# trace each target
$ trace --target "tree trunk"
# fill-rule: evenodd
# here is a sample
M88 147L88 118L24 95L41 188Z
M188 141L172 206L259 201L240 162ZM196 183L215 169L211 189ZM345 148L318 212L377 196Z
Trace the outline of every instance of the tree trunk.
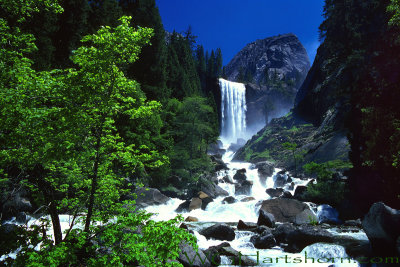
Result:
M89 200L88 211L85 223L84 231L88 233L93 213L94 204L96 189L97 191L98 175L98 170L100 154L99 152L100 148L101 138L101 133L97 138L96 145L95 150L96 148L96 156L94 164L93 172L92 177L91 191Z
M49 206L49 213L52 221L53 229L55 244L56 245L60 244L62 241L62 231L60 222L58 214L56 204L55 206L54 201L52 201Z

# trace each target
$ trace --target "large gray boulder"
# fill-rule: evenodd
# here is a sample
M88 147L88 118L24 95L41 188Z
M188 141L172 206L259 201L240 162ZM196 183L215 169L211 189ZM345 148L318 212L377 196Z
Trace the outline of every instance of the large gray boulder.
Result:
M225 224L219 223L204 229L199 232L200 234L204 236L208 239L212 238L214 239L231 241L235 239L235 233L233 228Z
M272 214L277 222L288 222L298 224L306 224L317 220L317 216L313 213L308 205L302 202L293 199L281 198L272 199L266 200L262 202L260 210L262 210Z
M143 208L148 206L166 204L170 199L170 198L161 193L158 189L150 188L139 188L135 190L135 194L137 195L136 203L138 207L142 207Z
M400 235L400 211L391 208L387 206L381 202L379 202L372 205L369 211L365 216L362 222L362 226L370 241L374 253L381 255L394 255L396 252L396 242Z

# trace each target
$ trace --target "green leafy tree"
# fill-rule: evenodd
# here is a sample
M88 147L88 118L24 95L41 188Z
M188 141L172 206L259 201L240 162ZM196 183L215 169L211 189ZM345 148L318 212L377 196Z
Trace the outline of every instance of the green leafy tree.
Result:
M33 35L22 34L17 28L10 28L2 18L0 22L1 41L8 40L1 48L2 61L0 114L2 130L0 134L2 145L0 152L0 164L4 177L12 176L9 166L17 166L21 184L30 188L37 201L42 203L51 220L54 242L46 230L50 224L46 219L37 227L28 230L20 245L22 250L17 259L17 264L27 266L52 266L84 264L89 266L135 264L149 266L172 266L180 264L166 261L177 259L180 240L185 239L193 243L193 239L184 231L176 227L181 218L159 223L150 220L151 215L135 209L134 202L120 202L121 195L130 193L124 189L125 179L147 165L161 166L167 159L146 145L129 143L119 135L115 119L122 114L139 125L155 115L161 105L157 102L147 102L140 94L137 83L125 77L123 70L126 63L136 61L142 47L148 43L152 35L152 29L142 28L136 31L129 26L129 18L123 17L117 28L104 27L96 33L82 39L86 44L75 51L72 59L78 68L45 72L35 72L30 67L30 61L23 55L34 50ZM17 14L24 14L35 9L30 1L11 3L1 2L3 8L9 8ZM71 214L72 222L66 233L62 231L59 215L65 211ZM100 245L111 249L111 253L97 254ZM55 2L47 1L49 7L55 6ZM34 250L40 244L41 250Z

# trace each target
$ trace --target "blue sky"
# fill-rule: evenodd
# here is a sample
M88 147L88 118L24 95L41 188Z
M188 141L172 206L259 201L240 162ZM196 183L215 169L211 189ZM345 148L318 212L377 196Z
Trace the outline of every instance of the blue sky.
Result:
M279 34L292 33L296 34L307 50L312 62L319 44L318 37L318 27L323 20L322 11L325 0L307 0L303 1L295 0L156 0L163 22L165 29L172 32L174 29L178 32L184 32L191 24L194 35L198 36L197 42L202 45L208 50L215 49L221 47L225 65L247 44L258 39L262 39Z

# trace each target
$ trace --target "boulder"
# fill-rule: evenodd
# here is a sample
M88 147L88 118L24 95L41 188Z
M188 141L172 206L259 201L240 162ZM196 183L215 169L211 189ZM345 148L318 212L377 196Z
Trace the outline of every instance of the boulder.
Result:
M367 257L371 255L371 248L370 243L368 240L364 240L356 239L350 236L342 235L336 235L338 236L334 236L334 238L333 242L336 244L341 246L345 248L347 254L352 258Z
M300 185L295 188L294 196L293 197L298 200L303 200L303 202L306 198L305 195L306 197L307 187L305 186Z
M261 225L260 227L259 225L255 231L257 234L261 235L265 235L269 233L272 233L272 228L266 227L268 226Z
M234 203L238 201L232 196L228 196L230 197L227 197L223 199L223 203L233 204Z
M233 184L233 183L228 175L227 175L223 177L222 180L222 181L226 183Z
M185 242L181 242L179 246L180 250L178 260L184 267L210 267L212 266L210 262L207 258L203 251L204 250L198 249L198 252L195 251L193 247Z
M257 229L257 224L254 223L244 222L241 220L240 219L237 226L237 230L241 230L252 231L256 229Z
M284 191L282 195L281 194L281 198L286 198L290 199L294 197L293 196L289 191Z
M241 202L249 202L255 200L255 198L253 197L246 197L242 199Z
M197 209L201 209L202 204L202 200L199 198L193 198L190 203L189 206L189 211L191 211Z
M209 181L204 181L206 182L202 182L200 190L204 192L206 194L213 199L215 199L220 196L229 196L229 193L214 183L213 183Z
M189 216L184 220L187 222L198 222L199 221L198 218L190 216Z
M317 211L318 222L321 224L321 223L336 224L340 224L341 222L339 219L339 215L338 211L329 205L323 204L325 205L322 205L318 206Z
M250 242L253 243L254 247L258 249L269 249L275 246L276 246L276 241L274 237L271 233L267 233L267 234L259 236L259 235L252 236L250 239Z
M210 247L204 251L204 253L209 261L212 265L213 266L217 266L221 265L221 258L219 254L218 249L214 246L212 247Z
M241 253L235 250L231 247L230 246L228 247L223 247L220 249L219 250L220 255L226 256L231 260L230 265L247 266L259 266L257 265L259 264L250 258L241 254Z
M259 226L263 225L269 227L275 227L275 220L274 215L261 209L260 208L257 224Z
M239 169L241 170L237 170L235 175L234 175L233 179L239 182L242 182L246 180L247 178L246 173L246 169Z
M219 223L204 229L199 232L200 234L204 236L208 239L212 238L214 239L231 241L235 239L235 233L233 228L225 224Z
M189 200L187 200L185 201L178 206L178 207L175 211L179 213L180 213L184 212L189 211L189 206L191 201Z
M368 212L365 216L362 222L362 226L371 243L371 245L373 252L379 255L395 255L396 251L397 241L400 235L400 211L391 208L387 206L382 202L378 202L373 204Z
M274 229L272 230L272 234L273 234L277 243L288 243L288 237L290 233L296 230L296 228L293 224L289 223L284 223L279 225Z
M250 195L251 193L251 189L253 185L253 182L251 181L246 180L240 183L236 184L235 185L235 194L240 195Z
M287 175L283 173L277 173L274 177L274 186L275 188L280 187L284 187L287 182Z
M293 199L279 198L271 199L261 202L261 207L260 209L270 213L274 216L277 222L287 222L299 224L304 224L308 223L312 221L317 221L317 217L311 210L308 205L302 202Z
M136 202L137 206L144 208L145 207L149 206L166 204L170 199L170 198L161 193L158 189L150 188L138 188L134 191L137 196Z
M17 216L18 213L23 212L28 212L32 211L32 205L29 200L25 197L24 198L23 193L16 193L16 194L12 196L4 202L4 203L0 209L2 214L1 215L1 219L4 220L8 220L12 218L13 217Z
M209 203L213 202L213 199L209 197L202 199L202 203L201 208L202 210L206 210L207 207Z
M229 168L227 166L226 163L222 160L222 156L220 155L214 155L210 157L212 162L213 162L215 166L214 169L216 171L225 170Z
M268 188L267 190L266 188L266 193L272 198L278 197L281 196L284 191L283 188Z
M306 247L312 244L317 243L334 243L334 237L331 233L326 230L319 227L308 225L302 225L293 231L288 234L287 238L288 246L286 251L292 253L297 253L302 251Z
M361 219L356 219L358 220L346 220L343 225L346 226L358 227L361 228L362 226L362 224Z
M198 194L198 195L200 199L204 199L209 197L207 194L202 191L201 190Z
M272 162L264 161L256 164L255 166L258 170L258 174L260 181L261 184L265 186L267 178L273 175L274 171L275 170L274 165Z

